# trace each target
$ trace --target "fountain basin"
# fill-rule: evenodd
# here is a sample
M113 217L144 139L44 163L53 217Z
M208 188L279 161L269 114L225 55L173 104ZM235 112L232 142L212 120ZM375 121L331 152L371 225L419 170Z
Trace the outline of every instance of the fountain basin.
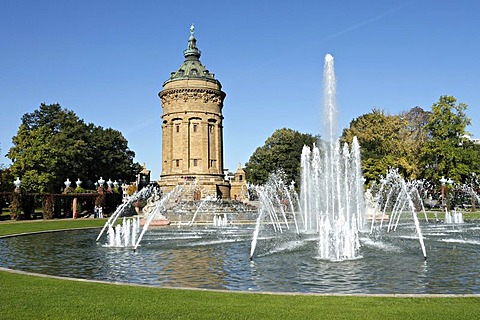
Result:
M264 229L253 262L249 260L250 246L254 225L247 225L222 227L206 226L196 226L190 227L173 225L149 230L137 250L106 247L102 241L94 242L99 230L72 230L5 238L0 239L0 266L25 271L77 278L162 286L251 291L362 294L480 294L480 223L465 223L461 225L435 224L422 225L425 242L430 254L428 260L424 261L412 225L403 225L395 232L378 234L366 232L360 232L361 249L358 259L343 261L320 260L314 253L318 246L316 233L298 235L287 231L282 236Z

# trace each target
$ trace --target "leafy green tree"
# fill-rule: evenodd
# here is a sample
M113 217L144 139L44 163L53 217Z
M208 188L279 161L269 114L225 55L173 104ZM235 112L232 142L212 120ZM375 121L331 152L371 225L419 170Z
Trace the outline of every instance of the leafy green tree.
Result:
M319 138L309 134L304 134L291 129L283 128L275 131L265 142L264 146L257 148L245 165L246 177L249 182L255 184L263 184L267 182L269 174L282 170L288 180L296 182L298 187L301 159L301 154L304 145L312 146Z
M457 100L452 96L441 96L438 101L432 105L432 112L425 127L430 138L425 144L422 150L421 159L424 178L438 183L439 177L444 176L450 178L457 182L465 182L471 175L472 169L476 169L479 158L478 150L468 138L466 128L470 123L471 120L467 116L465 112L468 106L462 102L457 104Z
M89 131L91 134L88 141L88 145L94 146L87 151L87 168L88 166L87 176L97 176L101 175L113 179L127 181L133 181L135 178L135 174L141 170L141 164L133 162L135 153L128 148L128 142L119 131L109 128L106 129L89 125Z
M56 168L57 158L57 153L52 147L49 136L48 128L44 127L33 129L29 129L26 125L21 124L17 133L13 140L14 147L11 148L7 156L14 162L10 168L12 175L20 177L22 181L22 189L29 191L44 192L53 190L55 180L59 178L51 168Z
M399 138L398 145L403 151L404 158L401 160L405 162L404 168L405 167L409 168L403 172L406 173L406 177L412 179L416 179L420 178L421 172L420 154L426 142L430 139L428 131L424 129L431 113L417 106L411 109L407 112L400 113L400 118L404 121L405 127L401 128L399 132Z
M392 167L399 168L405 175L410 176L414 170L414 166L411 162L408 156L408 144L404 137L409 134L406 129L408 124L407 120L397 115L388 115L382 110L374 108L370 113L361 116L351 121L349 128L344 129L341 138L341 143L346 142L351 145L353 137L356 136L361 147L362 168L367 182L378 179L379 175L384 175L388 169Z
M89 124L85 124L73 111L61 108L60 104L41 104L38 110L23 115L22 122L16 135L12 140L14 145L6 155L12 160L11 175L21 177L23 190L35 192L58 192L64 187L62 182L69 178L74 179L78 177L87 184L97 180L100 176L129 181L133 180L139 166L133 163L134 152L129 150L127 142L120 132L112 129L106 129Z

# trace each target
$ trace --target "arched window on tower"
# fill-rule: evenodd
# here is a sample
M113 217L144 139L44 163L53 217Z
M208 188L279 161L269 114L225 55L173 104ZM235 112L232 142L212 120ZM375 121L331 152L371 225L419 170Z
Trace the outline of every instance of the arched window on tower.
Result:
M174 132L179 133L180 133L180 127L182 123L182 118L177 117L173 119L172 118L171 122L174 127Z

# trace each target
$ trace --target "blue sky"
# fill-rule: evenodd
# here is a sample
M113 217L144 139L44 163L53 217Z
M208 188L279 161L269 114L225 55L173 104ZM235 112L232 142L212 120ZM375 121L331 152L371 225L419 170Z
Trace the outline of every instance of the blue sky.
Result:
M0 133L1 163L9 166L10 160L4 157L20 124L21 116L38 108L41 103L60 103L62 107L70 109L87 122L120 130L129 142L129 146L136 154L136 161L143 162L152 170L152 178L158 179L161 169L161 105L157 95L172 71L176 71L183 61L182 51L187 47L190 25L194 22L198 48L202 51L201 61L220 80L227 95L224 105L224 166L234 171L240 162L244 164L250 156L276 129L287 127L306 133L321 133L322 80L324 55L330 52L335 58L339 128L347 127L351 120L377 107L393 115L419 105L428 111L441 95L452 95L468 105L467 114L473 121L468 129L474 137L480 137L480 1L420 1L251 1L191 1L46 1L3 0L0 4Z

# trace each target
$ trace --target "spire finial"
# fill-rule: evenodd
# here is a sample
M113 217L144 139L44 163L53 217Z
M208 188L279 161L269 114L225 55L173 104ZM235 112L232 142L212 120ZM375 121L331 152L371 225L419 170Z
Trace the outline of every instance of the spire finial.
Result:
M193 37L194 37L194 30L195 32L194 28L195 30L194 23L192 23L192 25L190 27L190 36Z
M194 34L195 28L193 22L190 28L190 35L187 48L184 52L184 55L186 59L193 59L198 60L200 57L201 53L196 46L196 40Z

